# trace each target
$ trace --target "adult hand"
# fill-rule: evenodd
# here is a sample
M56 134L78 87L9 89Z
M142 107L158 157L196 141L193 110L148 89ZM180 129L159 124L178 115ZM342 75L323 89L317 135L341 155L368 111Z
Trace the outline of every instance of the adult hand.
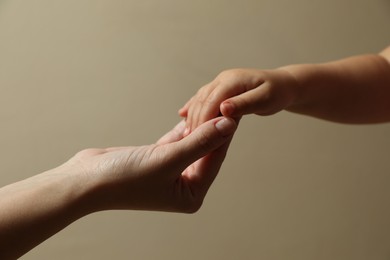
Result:
M123 209L154 210L184 212L194 212L199 209L210 185L216 176L224 159L231 139L238 124L232 119L221 117L205 123L190 135L183 139L183 132L185 128L185 122L179 123L174 129L159 140L156 144L137 147L122 147L103 149L88 149L81 152L62 166L80 174L79 169L83 169L82 173L88 180L93 182L95 188L89 201L94 207L90 210Z
M189 213L197 211L201 205L209 187L216 176L225 157L229 143L237 126L234 120L227 118L218 118L205 123L190 135L183 139L184 121L175 127L172 131L160 139L156 144L138 147L122 147L103 149L89 149L79 152L67 162L58 167L16 183L11 184L0 189L0 259L16 259L40 243L76 220L96 211L114 209L129 209L171 211Z

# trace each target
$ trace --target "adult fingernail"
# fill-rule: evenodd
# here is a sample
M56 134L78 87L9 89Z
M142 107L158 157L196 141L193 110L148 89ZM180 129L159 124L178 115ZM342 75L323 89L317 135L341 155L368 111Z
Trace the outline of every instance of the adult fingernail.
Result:
M215 126L217 129L222 135L223 136L227 136L232 134L235 130L237 126L234 120L228 118L224 118L220 120L215 124Z

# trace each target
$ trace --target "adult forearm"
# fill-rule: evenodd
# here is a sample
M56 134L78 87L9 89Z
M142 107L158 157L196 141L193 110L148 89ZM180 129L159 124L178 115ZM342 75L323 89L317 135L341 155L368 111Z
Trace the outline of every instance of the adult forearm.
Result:
M67 173L58 168L35 176L17 183L10 185L0 189L0 259L15 259L24 254L77 219L89 213L89 210L85 201L88 196L88 188L87 183L82 180L83 176Z
M291 73L299 82L299 86L295 101L287 110L328 120L344 123L377 123L390 121L390 64L383 56L377 55L363 55L332 62L321 64L316 64L292 65L281 68Z

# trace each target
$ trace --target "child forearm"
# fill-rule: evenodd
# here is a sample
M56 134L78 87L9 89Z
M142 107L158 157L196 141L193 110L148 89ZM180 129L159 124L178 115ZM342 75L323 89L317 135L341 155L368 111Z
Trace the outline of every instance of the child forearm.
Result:
M300 85L296 100L287 110L298 113L321 118L328 120L345 123L377 123L390 121L390 65L383 55L363 55L327 63L315 65L293 65L280 68L289 72L296 78Z

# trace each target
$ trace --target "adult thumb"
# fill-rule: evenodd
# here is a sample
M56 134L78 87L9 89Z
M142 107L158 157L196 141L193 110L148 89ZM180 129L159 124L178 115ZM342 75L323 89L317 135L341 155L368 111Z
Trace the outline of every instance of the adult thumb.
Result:
M176 143L172 143L173 154L176 158L175 161L180 163L184 167L186 167L194 162L218 148L230 140L231 137L234 133L237 128L237 122L233 119L225 117L219 117L204 123L194 130L192 133Z

